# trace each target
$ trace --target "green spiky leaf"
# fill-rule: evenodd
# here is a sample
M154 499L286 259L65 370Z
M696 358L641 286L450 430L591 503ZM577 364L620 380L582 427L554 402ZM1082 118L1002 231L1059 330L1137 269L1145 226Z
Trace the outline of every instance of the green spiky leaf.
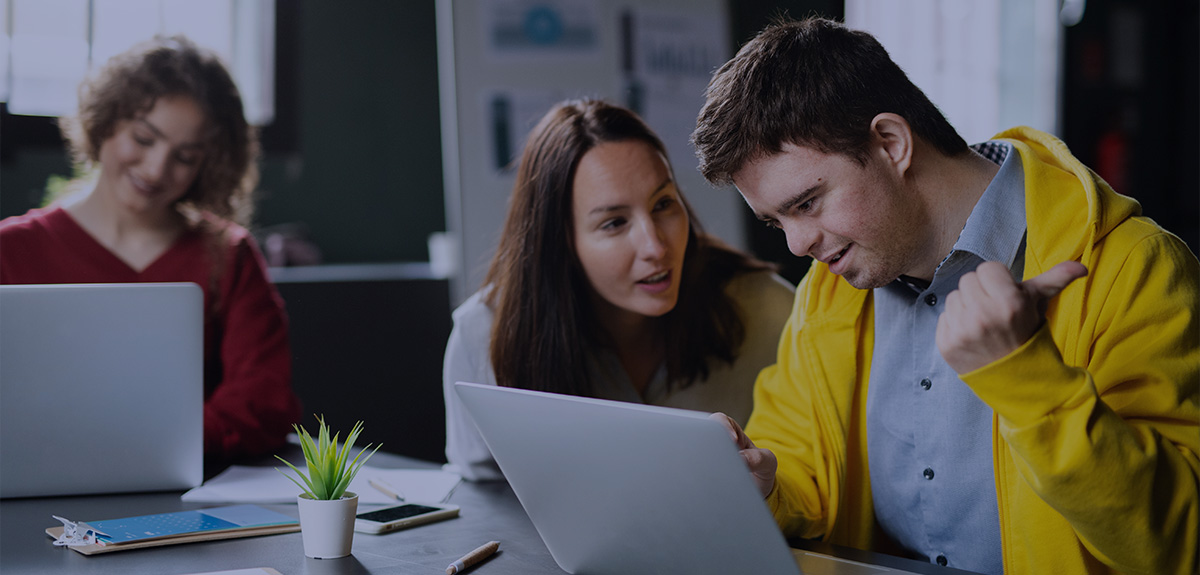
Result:
M299 437L307 468L307 476L293 464L276 455L283 462L292 469L302 482L276 467L283 474L295 483L306 494L313 499L324 500L340 499L359 470L380 447L369 444L355 455L353 459L349 459L349 455L362 429L362 422L358 421L348 435L344 444L339 447L339 433L330 436L330 431L322 416L316 416L319 423L318 434L315 441L303 426L293 425Z

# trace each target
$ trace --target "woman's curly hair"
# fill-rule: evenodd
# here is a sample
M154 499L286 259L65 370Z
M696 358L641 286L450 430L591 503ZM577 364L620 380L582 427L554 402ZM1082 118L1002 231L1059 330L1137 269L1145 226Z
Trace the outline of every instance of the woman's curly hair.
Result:
M101 145L115 133L119 123L149 112L161 97L184 96L196 101L204 113L208 128L204 141L205 159L196 179L176 207L193 222L198 222L203 212L244 225L248 225L253 213L252 193L258 182L257 162L259 151L257 132L245 119L242 100L236 85L217 55L182 36L158 36L111 58L99 71L80 85L78 115L59 119L59 125L80 171L91 172L99 160Z

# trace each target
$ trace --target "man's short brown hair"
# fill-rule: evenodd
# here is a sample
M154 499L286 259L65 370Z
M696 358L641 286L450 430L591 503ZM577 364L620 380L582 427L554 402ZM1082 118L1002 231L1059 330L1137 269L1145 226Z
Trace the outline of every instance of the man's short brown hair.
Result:
M757 35L714 75L706 92L706 100L692 138L704 177L714 184L731 184L733 175L753 160L780 152L786 143L808 147L825 153L845 155L861 163L866 162L872 118L881 113L892 112L905 118L916 135L946 155L957 155L968 150L965 142L923 92L912 83L873 36L824 18L772 24Z

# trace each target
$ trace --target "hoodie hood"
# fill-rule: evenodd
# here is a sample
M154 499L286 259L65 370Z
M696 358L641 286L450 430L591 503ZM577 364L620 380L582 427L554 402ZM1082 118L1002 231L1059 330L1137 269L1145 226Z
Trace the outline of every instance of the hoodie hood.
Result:
M994 138L1012 144L1021 156L1026 184L1026 218L1028 223L1025 277L1033 277L1062 261L1071 260L1089 263L1093 246L1123 221L1141 214L1141 208L1137 201L1117 193L1093 171L1073 157L1065 144L1053 136L1028 127L1016 127L999 134ZM1063 230L1073 230L1065 236Z

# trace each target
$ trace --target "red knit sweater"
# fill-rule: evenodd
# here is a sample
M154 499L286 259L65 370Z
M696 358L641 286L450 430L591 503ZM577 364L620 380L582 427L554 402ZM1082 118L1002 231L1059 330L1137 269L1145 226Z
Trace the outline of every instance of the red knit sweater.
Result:
M224 459L240 456L265 454L281 446L300 414L300 403L291 388L291 361L283 302L267 277L265 263L251 235L242 227L213 218L206 219L205 231L185 231L167 251L139 273L93 238L62 207L52 206L0 221L0 284L192 282L204 288L205 314L205 370L204 441L206 456ZM222 272L214 278L212 272L218 262Z

